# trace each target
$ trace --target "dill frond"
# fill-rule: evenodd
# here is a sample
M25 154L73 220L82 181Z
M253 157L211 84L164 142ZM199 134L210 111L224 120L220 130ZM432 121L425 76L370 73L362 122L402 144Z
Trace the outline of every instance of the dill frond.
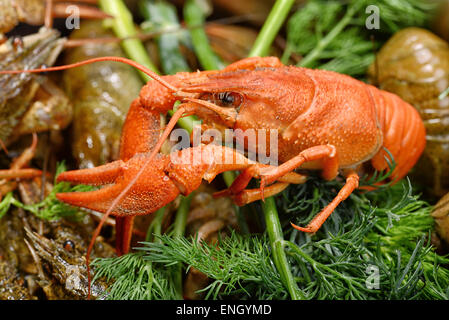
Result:
M173 268L162 266L162 265L149 262L143 259L143 253L139 252L124 255L120 257L112 258L97 258L91 264L95 272L94 281L100 278L104 278L113 283L108 288L103 298L109 300L168 300L181 299L176 290L174 278L175 273Z
M144 247L138 248L146 253L145 259L154 263L159 263L168 267L176 263L183 263L189 267L193 267L204 273L211 279L211 283L203 291L206 299L222 299L236 296L241 299L286 299L288 294L284 287L270 255L270 245L267 239L256 235L245 236L232 232L230 236L219 240L218 244L212 245L203 242L199 242L193 238L188 239L184 237L172 238L166 235L159 236L160 243L143 243Z
M431 206L414 195L409 181L405 180L391 187L370 192L356 192L337 208L319 232L311 236L289 227L289 222L307 221L334 197L341 184L335 181L328 182L312 178L307 184L289 187L277 200L282 214L281 219L284 224L285 248L294 278L304 297L308 299L351 299L355 300L384 299L449 299L449 270L441 266L449 263L449 259L436 254L428 239L429 233L433 226L433 221L430 215ZM229 237L220 238L216 244L199 243L196 238L172 237L166 234L157 236L157 242L144 242L137 253L118 258L100 259L95 260L96 276L115 281L107 299L162 299L162 292L169 293L173 299L176 291L173 278L180 263L185 267L186 272L193 267L206 274L210 279L210 284L203 289L206 299L289 299L289 295L273 262L270 243L266 234L241 235L233 231ZM370 287L370 272L373 268L378 273L378 287Z
M293 52L300 54L304 58L297 64L304 67L325 69L354 76L364 77L367 68L374 60L374 53L386 39L390 35L402 28L411 26L422 27L428 25L431 14L436 8L436 3L419 0L399 0L395 1L381 0L374 3L369 0L334 1L312 0L298 10L290 19L287 26L287 47L282 59L285 64ZM368 15L364 10L369 6L374 4L379 10L379 29L368 30L365 25ZM374 44L371 36L374 36Z
M449 290L449 270L440 266L449 263L449 259L436 254L428 239L429 233L433 227L433 220L430 215L431 206L413 193L411 184L407 179L391 187L364 193L357 191L338 207L316 235L312 236L293 230L284 232L289 236L288 248L292 257L296 260L296 275L301 281L300 287L310 299L447 299ZM338 182L324 182L318 179L312 179L311 183L292 187L293 190L286 190L282 198L284 212L286 219L305 224L329 202L340 187ZM373 267L378 273L378 288L373 289L366 283Z

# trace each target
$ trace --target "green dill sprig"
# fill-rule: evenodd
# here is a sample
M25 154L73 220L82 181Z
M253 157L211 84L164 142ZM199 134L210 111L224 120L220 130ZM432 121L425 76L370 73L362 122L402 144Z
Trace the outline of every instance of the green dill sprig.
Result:
M437 255L428 240L429 233L433 227L433 220L430 214L432 207L413 193L409 179L388 188L369 192L355 192L337 208L319 232L312 236L291 229L288 244L290 255L298 262L292 272L302 281L300 287L309 298L329 299L447 299L449 290L449 270L440 266L448 263L449 259ZM312 178L311 183L295 187L284 192L281 209L285 220L305 224L328 203L332 200L341 184L335 181L327 182ZM369 275L368 268L375 268L379 274L379 289L371 289L366 284Z
M270 245L268 240L254 235L250 236L242 236L232 231L230 236L219 240L218 244L214 245L200 242L193 238L188 239L184 237L173 238L166 235L160 236L160 243L142 243L144 247L138 248L145 253L145 259L154 263L160 263L167 267L172 266L176 263L182 263L188 266L193 267L202 272L212 279L211 283L200 292L205 292L205 299L216 299L237 296L243 299L286 299L288 295L270 256Z
M437 4L420 0L401 0L395 1L381 0L374 3L369 0L353 0L347 1L335 0L331 1L317 0L310 0L305 6L300 8L290 19L287 26L287 47L282 58L282 62L286 63L293 52L297 53L303 56L298 66L324 69L355 76L364 76L367 68L374 60L374 52L388 36L401 29L409 26L422 27L428 24L431 15ZM379 29L367 30L366 21L369 15L365 9L371 5L375 5L379 11ZM374 44L371 37L374 36Z
M431 206L414 195L409 181L404 181L389 188L368 192L356 192L337 208L319 232L312 236L291 228L288 222L298 220L301 215L308 216L310 208L315 208L313 202L330 202L340 186L337 182L327 182L311 178L312 183L293 187L297 189L306 188L298 198L289 199L290 192L286 192L286 203L290 200L296 202L290 206L279 206L285 239L283 242L294 280L306 299L449 299L449 270L443 267L449 259L436 254L429 240L429 233L434 225L430 214ZM289 299L290 295L283 283L273 260L272 247L267 233L244 236L233 232L229 237L219 239L217 244L199 243L196 238L174 237L167 235L157 236L157 242L146 242L139 248L142 260L151 265L153 277L172 286L170 290L175 290L173 277L177 274L176 267L181 262L187 270L193 267L204 273L211 279L209 285L202 290L208 299ZM144 292L147 281L136 282L149 271L143 267L125 268L127 259L112 258L101 263L102 272L109 271L108 279L116 279L113 299L124 299L143 296L129 291ZM377 282L370 282L371 270L377 272ZM157 292L149 292L147 297L155 296ZM147 290L159 290L155 286ZM121 270L120 274L110 270Z
M137 252L114 258L98 258L92 261L91 265L95 271L94 282L98 279L103 278L112 282L108 288L103 298L109 300L170 300L181 299L175 285L173 268L167 268L160 264L154 264L143 259L143 253Z

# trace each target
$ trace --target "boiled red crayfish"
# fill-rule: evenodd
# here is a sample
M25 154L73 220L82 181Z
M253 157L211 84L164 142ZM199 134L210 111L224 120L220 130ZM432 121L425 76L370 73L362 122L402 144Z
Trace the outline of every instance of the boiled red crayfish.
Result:
M283 191L289 183L303 183L306 177L293 171L298 168L322 170L323 179L335 179L340 172L346 177L346 183L334 199L305 227L292 226L302 231L315 233L340 202L346 199L359 185L359 174L388 169L387 148L397 164L389 179L394 182L405 176L419 158L425 146L425 128L417 111L397 96L342 74L283 65L277 58L247 58L232 64L220 71L208 71L159 76L129 60L115 57L103 57L65 66L29 71L33 72L61 70L99 61L117 61L129 64L150 75L155 81L148 82L142 89L139 97L132 104L122 131L120 160L95 168L65 172L58 177L58 181L108 186L95 191L58 194L60 200L73 205L105 212L104 219L110 214L117 216L117 249L119 254L127 253L129 246L133 217L151 213L171 202L179 194L187 195L196 189L203 179L210 181L219 173L230 170L242 171L230 188L218 195L230 195L239 206ZM171 157L158 153L162 145L180 117L194 114L202 118L206 126L258 131L274 129L278 130L278 148L275 152L281 164L277 166L264 165L250 160L228 147L212 145L192 147L176 152L179 157L199 156L201 161L194 165L178 164ZM160 114L167 114L177 100L181 102L162 134L153 128L160 128ZM261 189L245 189L252 178L261 178ZM259 153L267 141L258 141L256 145L245 146ZM244 137L237 135L236 139L245 144ZM225 157L240 161L223 162Z

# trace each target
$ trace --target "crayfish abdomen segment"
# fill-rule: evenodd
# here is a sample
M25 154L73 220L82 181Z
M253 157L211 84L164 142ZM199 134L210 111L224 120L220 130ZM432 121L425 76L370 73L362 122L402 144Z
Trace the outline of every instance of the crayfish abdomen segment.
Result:
M426 143L426 131L422 120L418 112L411 105L404 101L394 94L369 86L371 92L375 101L377 116L383 132L383 148L372 158L371 164L378 172L389 168L385 157L390 157L384 149L385 148L390 152L396 165L395 169L390 177L391 180L397 181L405 176L416 163L424 150Z

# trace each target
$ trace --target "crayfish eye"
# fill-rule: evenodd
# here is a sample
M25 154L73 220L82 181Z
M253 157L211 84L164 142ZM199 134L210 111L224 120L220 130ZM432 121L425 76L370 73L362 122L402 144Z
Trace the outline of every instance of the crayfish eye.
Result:
M217 94L216 95L216 103L220 104L221 106L228 107L233 107L237 108L241 105L243 101L243 97L238 93L232 92L222 92Z
M218 106L239 108L243 102L243 97L240 93L232 92L222 92L220 93L206 93L202 94L200 98L201 100L205 100L214 104Z

